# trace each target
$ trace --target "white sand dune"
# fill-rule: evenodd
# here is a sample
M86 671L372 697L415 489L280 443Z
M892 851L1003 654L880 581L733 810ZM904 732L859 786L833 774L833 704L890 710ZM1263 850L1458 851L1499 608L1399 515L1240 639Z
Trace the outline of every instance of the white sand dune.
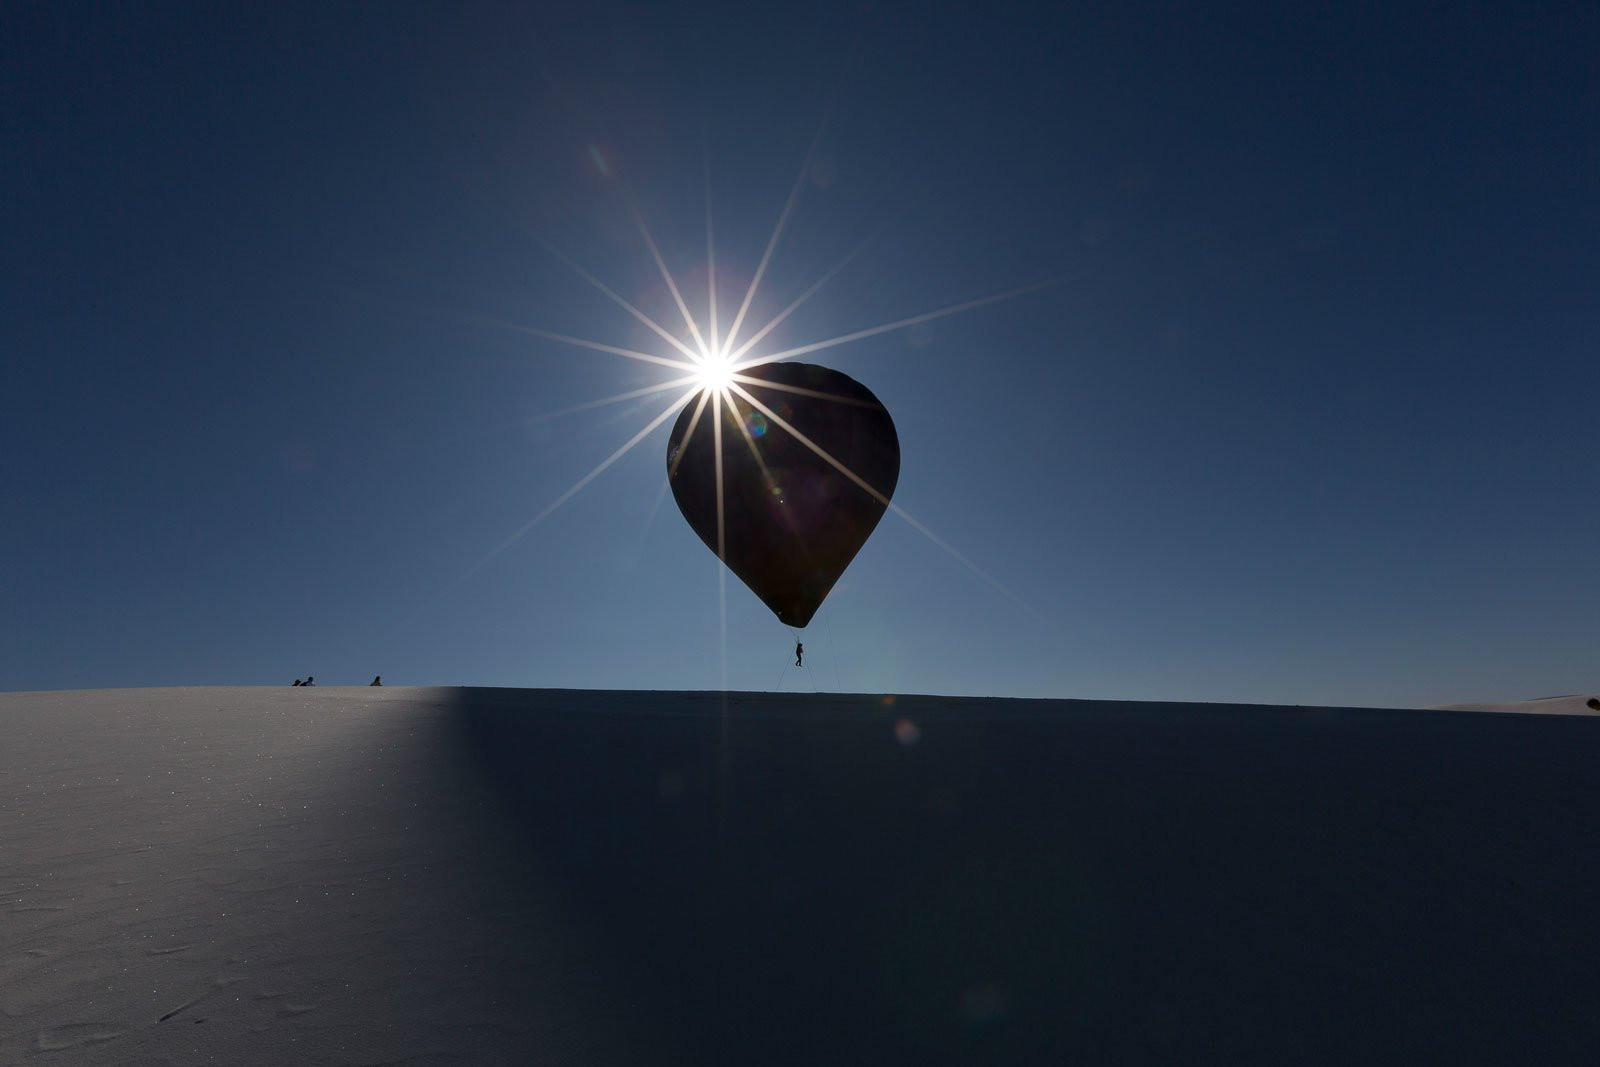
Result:
M0 695L0 1062L8 1064L1022 1064L1591 1063L1600 1042L1600 725L1575 716L906 697L289 687Z

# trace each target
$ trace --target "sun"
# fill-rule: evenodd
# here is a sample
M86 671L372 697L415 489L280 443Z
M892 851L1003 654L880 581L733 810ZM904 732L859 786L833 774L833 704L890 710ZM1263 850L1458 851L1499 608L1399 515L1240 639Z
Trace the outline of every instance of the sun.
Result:
M735 365L726 352L707 354L695 368L695 379L700 388L714 392L725 391L734 381Z

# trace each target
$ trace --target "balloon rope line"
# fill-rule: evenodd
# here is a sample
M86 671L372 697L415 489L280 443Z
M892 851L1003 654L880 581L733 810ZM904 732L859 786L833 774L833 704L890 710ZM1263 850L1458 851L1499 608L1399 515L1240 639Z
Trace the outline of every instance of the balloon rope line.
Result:
M785 661L785 665L774 687L775 692L780 687L790 665Z

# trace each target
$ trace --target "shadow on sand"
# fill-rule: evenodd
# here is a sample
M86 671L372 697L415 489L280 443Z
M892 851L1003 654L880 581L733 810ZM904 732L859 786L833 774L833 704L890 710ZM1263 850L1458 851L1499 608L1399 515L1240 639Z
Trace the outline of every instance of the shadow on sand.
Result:
M1587 837L1600 816L1592 776L1600 767L1600 733L1590 721L1457 714L1199 706L857 697L458 690L446 715L446 758L488 788L490 837L470 878L548 878L559 886L593 984L572 1026L622 1026L642 1063L1396 1062L1447 1057L1457 1062L1559 1062L1600 1045L1596 863Z

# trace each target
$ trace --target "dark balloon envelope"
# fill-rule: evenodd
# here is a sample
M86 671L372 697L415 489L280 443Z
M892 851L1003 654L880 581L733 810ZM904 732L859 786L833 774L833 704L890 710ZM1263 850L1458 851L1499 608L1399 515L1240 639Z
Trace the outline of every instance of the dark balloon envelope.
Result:
M761 365L740 373L759 382L740 384L777 417L773 418L730 389L721 410L724 531L722 557L728 566L786 625L806 626L881 518L898 481L900 444L888 411L868 389L842 373L816 365L786 362ZM685 519L713 553L719 551L714 400L695 418L698 401L681 411L669 437L667 463L673 495ZM785 429L780 419L877 492L872 494Z

